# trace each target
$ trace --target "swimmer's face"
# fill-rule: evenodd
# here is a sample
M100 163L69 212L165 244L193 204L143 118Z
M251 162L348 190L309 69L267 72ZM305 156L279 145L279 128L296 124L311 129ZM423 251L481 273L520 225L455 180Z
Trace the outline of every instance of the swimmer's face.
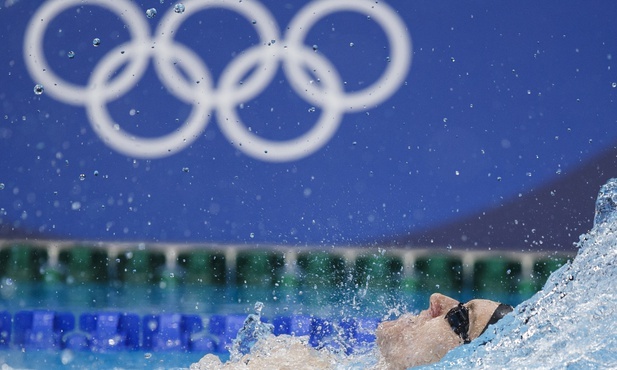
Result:
M409 367L437 362L450 350L464 343L463 338L455 332L446 318L448 312L459 305L458 300L436 293L431 295L429 308L418 315L406 314L395 320L381 323L376 332L378 346L382 356L391 369L405 369ZM475 299L464 304L469 316L469 329L467 333L469 341L477 338L485 328L499 304L493 301L480 299Z

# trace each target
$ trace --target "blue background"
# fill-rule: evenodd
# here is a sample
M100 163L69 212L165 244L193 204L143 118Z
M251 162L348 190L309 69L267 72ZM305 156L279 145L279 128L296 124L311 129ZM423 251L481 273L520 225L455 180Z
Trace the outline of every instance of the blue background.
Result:
M202 136L176 155L158 159L132 159L108 147L92 130L84 108L59 102L45 93L39 96L32 93L35 84L23 61L23 34L33 14L43 2L23 0L0 5L0 114L0 224L8 229L67 238L113 240L267 243L323 245L365 243L428 230L504 205L566 175L614 147L617 142L616 118L617 70L617 3L610 1L583 3L550 1L480 2L388 1L404 21L413 42L413 61L407 77L393 96L377 106L346 115L334 138L312 155L292 162L274 163L251 158L229 143L212 118ZM86 6L78 13L74 7L51 22L45 37L45 53L56 74L83 85L105 53L129 39L127 30L114 14L95 6ZM378 24L362 14L342 12L320 20L307 35L306 46L314 46L337 67L349 92L377 79L388 62L388 40ZM186 20L176 38L206 61L215 81L236 54L259 41L251 23L228 10L214 10L192 13L187 1ZM156 136L174 129L176 120L186 118L190 108L165 90L152 66L136 87L107 106L113 117L131 132L144 136ZM293 137L308 129L321 112L293 91L281 69L268 88L238 111L245 122L265 137L278 140ZM262 1L284 30L304 2ZM155 6L160 16L147 20L153 31L162 14L174 3L135 2L142 10ZM94 36L103 39L98 49L91 46ZM75 59L66 57L69 50L75 50Z

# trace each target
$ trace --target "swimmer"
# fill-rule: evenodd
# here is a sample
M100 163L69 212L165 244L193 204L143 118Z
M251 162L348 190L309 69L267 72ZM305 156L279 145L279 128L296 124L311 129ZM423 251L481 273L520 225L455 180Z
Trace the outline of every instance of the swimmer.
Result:
M493 324L513 310L511 306L484 299L475 299L463 304L456 300L438 293L431 294L429 308L418 315L405 314L395 320L381 323L376 332L378 350L377 363L369 368L373 370L397 370L437 362L449 351L480 336L486 329L488 325ZM212 354L207 355L195 364L191 365L190 370L211 370L296 369L300 368L321 369L338 369L336 356L328 351L318 350L308 345L308 337L297 337L286 335L275 336L270 335L258 341L249 354L243 356L241 360L236 362L230 361L223 364L218 357Z
M513 310L511 306L488 300L480 299L473 299L466 303L461 303L454 299L438 293L433 293L430 298L429 308L417 315L405 314L395 320L381 323L376 330L377 344L381 355L380 362L380 368L386 368L390 370L401 369L437 362L450 350L462 344L468 343L481 335L486 329L488 325L493 324Z

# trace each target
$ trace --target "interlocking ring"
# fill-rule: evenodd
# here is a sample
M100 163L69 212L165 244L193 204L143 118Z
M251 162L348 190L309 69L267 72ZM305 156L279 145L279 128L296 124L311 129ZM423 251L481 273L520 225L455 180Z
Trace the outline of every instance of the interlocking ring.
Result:
M335 133L345 113L359 111L379 104L395 93L404 80L411 64L411 40L400 17L387 5L366 0L317 0L306 5L292 20L283 38L272 14L258 1L185 0L186 9L195 12L212 8L222 8L236 12L254 25L261 42L249 48L234 58L223 71L216 87L209 69L196 53L174 39L186 17L176 14L170 9L162 18L153 36L141 10L128 0L50 0L39 8L28 25L24 42L24 55L27 67L34 80L46 86L46 92L55 99L68 104L84 106L93 129L105 143L120 153L137 158L158 158L177 153L192 143L206 128L211 113L216 110L219 127L225 136L245 154L266 161L292 161L312 154L328 142ZM95 5L114 12L127 25L131 40L111 50L99 61L85 86L80 86L67 81L54 73L45 58L43 47L43 39L50 21L67 9L84 5ZM390 60L380 78L372 84L358 91L345 92L339 72L326 57L304 44L307 33L321 19L338 11L351 11L370 16L385 31L391 52ZM107 110L108 103L129 92L142 78L153 58L156 74L172 95L193 107L189 116L178 130L157 138L138 137L122 130L114 121ZM256 97L265 90L281 66L294 91L305 100L321 109L321 114L314 126L298 137L282 141L265 139L248 130L237 113L237 107L242 103ZM306 70L311 70L321 83L315 85ZM200 80L199 84L188 82L178 67L193 81Z

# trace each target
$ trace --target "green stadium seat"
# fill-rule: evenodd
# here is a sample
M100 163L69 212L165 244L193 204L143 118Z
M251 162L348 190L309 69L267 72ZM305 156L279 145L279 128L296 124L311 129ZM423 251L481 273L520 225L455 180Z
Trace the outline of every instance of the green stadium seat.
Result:
M301 271L300 274L302 285L306 288L331 288L339 286L343 281L345 275L346 269L345 261L342 257L323 252L308 252L298 255L298 265Z
M120 263L118 265L118 276L122 282L140 284L151 283L160 281L160 277L159 275L165 263L165 258L163 254L159 252L153 252L143 249L129 250L119 256Z
M184 282L191 284L218 285L225 285L226 281L226 275L225 256L223 253L211 251L196 251L180 254L178 261L184 270Z
M270 251L242 251L237 254L236 261L236 283L238 286L259 287L269 287L280 281L281 268L283 265L283 258L282 254Z
M3 277L10 278L16 281L30 282L42 280L41 267L46 260L44 250L28 245L17 244L1 251L0 260L3 266Z
M109 276L108 271L108 258L105 251L92 248L85 246L78 246L66 249L60 252L59 261L66 271L66 278L68 283L81 283L98 282L102 283L107 281Z
M480 297L490 299L496 297L501 297L505 294L514 294L518 292L519 288L519 282L521 271L521 263L501 258L487 258L476 261L474 268L473 291Z
M418 258L416 262L415 268L418 275L419 283L419 290L426 292L440 292L445 294L460 291L462 288L462 263L458 258L454 257L439 255Z
M402 262L398 257L378 255L371 255L367 256L360 256L356 258L355 267L356 284L363 287L367 285L374 288L396 288L400 287L401 277Z

